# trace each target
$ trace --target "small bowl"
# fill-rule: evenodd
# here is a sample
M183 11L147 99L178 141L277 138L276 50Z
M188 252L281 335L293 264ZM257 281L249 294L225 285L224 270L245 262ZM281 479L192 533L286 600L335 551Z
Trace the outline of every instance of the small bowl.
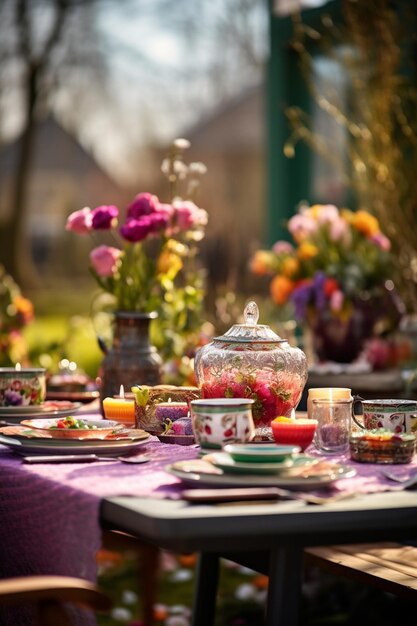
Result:
M317 426L317 420L302 418L289 421L280 421L272 420L271 426L274 439L277 444L297 445L303 451L312 443Z
M235 461L247 463L281 463L300 451L300 447L292 445L262 444L262 443L247 444L228 444L223 447L224 451L228 453Z
M350 455L353 460L364 463L389 464L405 464L411 462L415 453L416 439L415 435L408 433L394 433L386 429L375 429L373 430L352 432L349 443L350 449Z

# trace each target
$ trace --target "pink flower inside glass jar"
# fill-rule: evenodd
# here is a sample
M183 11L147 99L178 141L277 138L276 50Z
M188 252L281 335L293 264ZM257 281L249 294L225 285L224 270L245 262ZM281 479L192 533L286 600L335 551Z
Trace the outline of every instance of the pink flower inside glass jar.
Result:
M255 426L255 438L273 440L271 422L276 416L290 416L300 400L307 378L307 362L305 354L298 348L289 346L288 342L275 334L269 326L257 324L259 313L256 303L250 302L246 307L244 313L245 322L234 326L222 336L214 338L212 342L204 346L197 352L195 360L195 371L198 384L201 390L202 398L249 398L254 400L252 410Z

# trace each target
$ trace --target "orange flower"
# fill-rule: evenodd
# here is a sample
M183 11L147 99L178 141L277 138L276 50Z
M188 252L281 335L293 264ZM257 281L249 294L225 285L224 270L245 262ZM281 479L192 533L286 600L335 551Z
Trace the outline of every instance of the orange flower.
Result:
M184 554L178 556L178 560L181 566L185 568L193 568L196 564L196 555L194 554Z
M28 299L22 296L18 295L13 298L13 303L16 308L17 313L20 314L25 324L29 322L33 319L34 315L34 310L32 302Z
M163 622L168 616L168 611L165 606L161 605L158 605L154 607L153 613L153 617L156 622Z
M269 581L269 577L265 575L257 575L253 580L253 585L258 589L264 589L268 588Z
M271 269L271 253L267 251L263 250L257 250L251 260L250 265L250 269L255 275L262 276L267 274Z
M286 302L294 287L294 283L290 279L285 276L281 275L276 275L273 279L270 286L270 290L273 301L277 304L282 304Z
M368 212L364 210L360 210L352 215L351 222L353 227L360 232L362 232L365 236L370 237L378 233L380 229L378 221L375 217Z
M96 560L98 564L102 566L119 565L123 563L124 557L118 552L101 548L96 554Z
M284 259L283 258L281 269L283 275L287 277L291 277L292 276L298 271L299 267L299 263L297 259L292 257L288 257Z
M303 241L298 248L298 255L300 259L304 260L308 260L313 258L318 255L319 251L318 247L307 241Z

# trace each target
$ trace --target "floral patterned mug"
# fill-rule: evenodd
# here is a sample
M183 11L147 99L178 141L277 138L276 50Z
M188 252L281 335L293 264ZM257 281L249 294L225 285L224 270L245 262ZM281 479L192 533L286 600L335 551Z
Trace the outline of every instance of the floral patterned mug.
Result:
M0 408L15 408L41 405L45 401L46 391L46 386L45 369L41 368L24 368L20 369L4 367L6 368L0 368Z
M193 429L196 441L200 444L202 449L221 449L224 444L236 442L248 442L252 440L255 434L255 428L252 413L253 399L239 398L212 398L210 399L197 399L190 402Z
M383 428L398 433L406 432L409 433L417 433L417 401L401 399L383 399L365 400L355 397L354 407L361 403L363 410L363 414L360 421L357 413L353 412L353 420L360 428L364 428L368 430L379 428Z

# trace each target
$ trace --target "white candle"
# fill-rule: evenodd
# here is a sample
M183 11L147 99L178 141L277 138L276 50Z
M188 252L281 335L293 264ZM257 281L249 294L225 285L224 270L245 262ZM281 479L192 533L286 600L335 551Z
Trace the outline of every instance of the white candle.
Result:
M341 399L351 399L351 389L347 388L311 388L308 390L307 407L307 414L310 419L312 416L312 408L313 410L312 400L315 399L336 400Z

